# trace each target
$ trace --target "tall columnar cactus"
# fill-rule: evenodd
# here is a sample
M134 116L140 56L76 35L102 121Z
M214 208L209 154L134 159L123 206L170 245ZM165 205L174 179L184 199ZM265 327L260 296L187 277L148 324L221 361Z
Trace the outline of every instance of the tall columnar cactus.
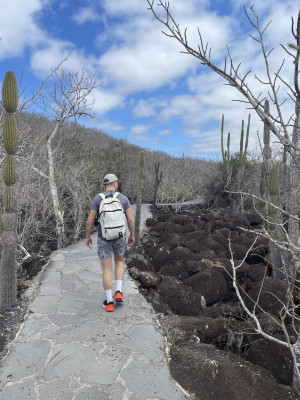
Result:
M223 162L225 171L226 171L227 176L227 180L226 187L228 186L231 180L232 170L232 159L230 156L230 132L228 133L227 140L227 150L224 150L223 138L224 132L224 114L222 114L221 133L221 149Z
M278 173L276 165L272 169L271 162L272 153L270 145L270 129L268 125L264 122L263 140L264 144L263 153L263 164L261 170L261 187L264 186L264 191L261 190L261 195L265 198L267 206L266 207L266 215L265 226L271 236L274 236L275 232L276 224L278 213L276 208L271 205L278 205L278 199L277 199L279 187L278 180ZM264 111L266 115L269 115L269 104L268 100L265 100Z
M155 177L154 190L154 194L153 203L155 207L157 203L157 199L158 189L160 184L162 180L162 171L160 171L160 164L159 162L155 162Z
M280 217L278 209L274 206L282 207L278 203L279 183L277 166L272 165L272 153L270 145L270 129L267 123L264 123L263 140L264 145L262 153L263 157L263 164L261 170L261 189L263 186L265 190L261 190L261 195L265 202L264 211L265 215L264 224L265 228L272 239L278 239L281 234L277 226ZM273 277L280 277L281 271L280 273L282 256L280 251L274 243L271 240L269 244L270 250L270 260L273 267ZM265 100L264 109L265 114L269 116L269 104L268 100Z
M245 165L246 161L247 152L248 148L249 137L250 127L250 122L251 116L249 113L248 118L247 128L246 132L245 145L244 144L244 120L242 120L241 134L240 139L240 147L239 162L239 166L241 166Z
M261 181L260 185L261 189L261 196L265 197L266 202L265 211L266 215L265 226L268 230L268 207L267 205L270 200L270 196L269 187L270 180L271 158L272 154L270 144L270 129L268 125L264 122L263 141L264 145L262 153L263 153L263 164L261 170ZM269 116L269 104L268 100L265 100L264 109L265 114Z
M224 150L223 138L224 124L224 115L222 115L221 134L221 148L223 163L226 174L226 183L225 185L228 190L238 192L241 190L241 184L243 180L247 158L247 154L249 138L250 128L250 119L251 117L249 113L246 134L246 138L245 135L244 126L244 122L242 119L242 123L240 139L240 150L237 157L233 157L230 153L230 132L228 133L227 142L227 150ZM237 211L237 205L234 196L232 203L233 212L236 213Z
M122 145L121 146L117 152L116 163L117 171L117 175L120 181L119 190L122 191L122 182L124 182L124 179L123 179L126 174L125 167L126 169L126 152L125 147L126 146Z
M135 236L136 240L135 244L137 247L140 243L140 229L141 209L142 199L144 184L144 153L143 150L140 154L139 159L139 181L137 197L136 209L135 220Z
M248 144L249 140L250 124L251 115L249 113L248 118L248 120L246 133L245 142L244 141L244 134L245 136L244 127L244 120L242 120L242 124L240 138L240 149L238 163L238 167L235 179L234 185L234 189L235 191L239 191L240 190L240 186L242 182L245 170L246 160L247 156Z
M269 229L272 232L274 232L276 227L272 224L276 223L277 208L272 205L278 206L277 205L278 183L278 176L277 169L275 166L271 171L269 180L269 184L270 202L268 209L269 213L269 220L270 224Z
M17 164L15 154L18 148L18 132L16 119L14 114L18 105L18 88L15 75L10 71L5 74L2 87L2 103L6 111L3 126L3 143L6 154L3 167L3 179L6 186L4 196L4 213L2 217L2 226L3 232L1 237L2 241L2 253L0 265L0 312L9 309L15 305L17 301L17 279L16 256L16 206L14 186L17 178Z
M260 194L262 198L264 196L266 192L265 178L266 170L265 172L265 167L263 164L261 168L261 172L260 189Z
M288 173L288 180L290 185L288 193L288 198L286 207L292 215L298 215L300 206L299 197L300 171L299 164L293 158L290 163L289 169L286 169L285 173L289 172ZM300 135L300 98L298 97L295 102L295 117L292 136L292 141L295 149L299 149ZM298 242L300 231L299 223L294 219L290 217L288 225L289 236L294 243ZM300 12L299 17L298 23L300 24ZM300 25L298 27L300 30ZM297 156L299 157L299 153Z

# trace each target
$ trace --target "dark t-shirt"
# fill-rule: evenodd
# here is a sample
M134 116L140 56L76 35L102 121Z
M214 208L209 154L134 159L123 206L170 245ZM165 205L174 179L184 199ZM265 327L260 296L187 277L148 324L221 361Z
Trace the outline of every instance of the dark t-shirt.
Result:
M128 208L131 208L131 205L128 198L124 195L120 193L118 196L117 196L124 210L125 213ZM92 202L90 208L91 210L95 210L98 214L99 210L99 207L102 200L102 198L98 193L92 200ZM105 196L110 195L112 195L116 192L114 190L111 190L103 192ZM98 237L102 237L101 226L99 223L98 232Z

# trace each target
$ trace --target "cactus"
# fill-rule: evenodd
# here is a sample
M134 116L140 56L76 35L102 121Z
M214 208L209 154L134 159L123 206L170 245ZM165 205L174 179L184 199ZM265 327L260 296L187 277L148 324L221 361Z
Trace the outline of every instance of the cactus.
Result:
M279 206L278 201L279 186L277 166L272 168L271 163L272 152L270 145L270 129L268 124L264 121L263 139L264 147L262 152L263 158L263 162L261 176L261 186L265 186L265 190L261 191L261 195L265 200L264 206L265 218L264 225L270 238L277 240L281 234L277 224L280 216L278 209L274 206ZM273 270L273 276L276 278L281 278L281 273L280 271L282 263L282 256L281 252L271 240L269 244L270 252L270 259L271 265L276 266ZM267 116L269 115L269 104L268 100L265 100L264 111ZM283 161L286 160L286 151L284 151L283 157ZM288 181L286 186L289 186Z
M7 154L10 155L15 154L17 150L18 146L18 137L17 124L15 116L11 114L6 114L4 119L3 130L3 142L4 148Z
M261 181L260 186L264 188L264 191L261 191L261 196L264 196L267 203L266 204L270 201L270 193L269 189L270 181L270 161L272 154L270 144L270 129L268 125L264 122L263 139L264 147L262 152L263 158L263 164L261 170ZM268 217L269 213L268 206L266 205L263 207L265 208L266 220L264 223L267 230L268 230ZM265 100L264 109L265 114L269 116L269 104L268 100Z
M14 73L10 71L5 74L2 87L2 103L6 112L4 120L3 133L3 142L6 153L3 169L3 179L6 186L4 197L4 214L2 215L1 230L4 229L1 236L2 242L2 252L0 266L0 309L4 311L14 306L17 302L17 285L16 242L16 207L14 187L17 177L16 167L17 163L14 155L17 151L18 147L18 136L16 119L13 114L16 110L18 105L18 89L16 79Z
M272 196L276 196L278 192L278 177L277 168L273 168L270 175L269 184L270 195Z
M270 146L270 130L269 126L268 126L265 121L264 125L263 140L265 146ZM264 109L265 114L268 115L269 115L269 104L268 100L265 100ZM265 157L267 158L271 158L271 156L269 157Z
M262 165L261 169L261 173L260 188L260 193L262 198L264 196L266 191L265 178L266 170L265 172L265 167L266 166Z
M227 140L227 150L224 150L223 138L224 124L224 115L222 115L221 132L221 150L224 167L227 175L226 179L226 183L225 187L231 191L232 189L236 192L240 191L240 187L243 180L246 162L250 129L250 119L251 117L249 113L245 141L244 140L245 133L244 130L244 122L242 119L242 124L240 138L240 150L237 157L230 156L230 132L228 133ZM232 205L233 213L237 213L237 205L235 200L233 197Z
M126 176L126 148L125 146L122 142L120 145L119 143L117 150L115 154L115 165L111 165L110 170L109 168L110 171L116 168L118 178L120 179L119 187L118 189L121 193L123 189L122 183L123 185L124 179L125 174Z
M266 191L264 179L261 179L260 184L260 193L262 197L264 196Z
M278 184L278 176L277 169L275 166L271 171L269 181L270 205L269 203L268 209L269 219L270 222L269 231L270 234L270 231L274 231L276 228L275 224L277 219L277 209L271 205L277 205Z
M155 162L155 176L154 193L154 198L153 203L155 207L157 203L157 198L158 188L162 180L162 171L160 171L160 164L159 162Z
M1 236L4 230L4 227L1 214L0 215L0 236Z
M14 157L10 156L6 156L4 161L3 172L3 179L5 184L8 185L12 185L16 183L16 161Z
M223 140L224 124L224 114L222 114L221 133L221 150L224 167L227 174L227 185L230 181L232 172L232 163L230 157L230 132L228 133L227 140L227 150L224 150Z
M8 71L5 76L3 81L2 90L2 103L5 109L8 113L13 113L16 111L18 104L18 88L16 79L15 75L12 71Z
M144 153L143 150L140 154L139 159L139 181L137 199L136 207L135 222L135 236L136 240L135 245L139 247L140 241L140 233L139 226L140 228L141 207L143 190L144 186Z
M12 187L7 187L5 191L4 200L4 207L6 212L9 213L13 213L15 210L15 200L14 191Z
M245 145L243 148L244 130L244 121L242 120L241 138L240 141L240 160L239 165L241 166L245 166L247 153L248 147L249 138L250 128L250 122L251 116L249 113L248 118L246 134Z

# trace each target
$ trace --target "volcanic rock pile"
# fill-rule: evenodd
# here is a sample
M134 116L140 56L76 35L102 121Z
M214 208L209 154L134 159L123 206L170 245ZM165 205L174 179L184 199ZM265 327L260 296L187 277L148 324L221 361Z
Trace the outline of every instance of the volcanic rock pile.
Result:
M167 336L172 343L172 354L170 366L172 374L182 386L199 395L201 399L238 399L243 398L262 399L265 395L268 400L293 399L297 398L289 386L292 381L292 359L288 349L263 338L255 332L253 324L241 307L232 284L232 274L231 257L236 265L240 265L237 274L238 281L245 304L252 310L257 299L256 313L264 330L271 335L284 340L283 332L278 324L280 311L286 295L286 282L273 279L271 266L268 260L269 253L268 242L265 238L259 236L250 252L249 249L255 238L255 231L261 231L261 222L257 215L253 214L238 216L193 212L182 214L155 210L154 217L147 220L148 231L141 240L141 246L130 251L126 261L129 273L137 282L140 292L146 297L160 317ZM291 340L296 340L297 333L292 326L288 326Z

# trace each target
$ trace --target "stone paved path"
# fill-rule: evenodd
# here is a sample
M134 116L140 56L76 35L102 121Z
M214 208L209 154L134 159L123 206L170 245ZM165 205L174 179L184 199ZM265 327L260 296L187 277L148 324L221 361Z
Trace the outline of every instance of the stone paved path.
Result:
M165 340L159 328L155 314L150 306L136 288L135 284L126 272L123 287L126 303L116 306L114 313L107 313L102 307L104 293L101 282L101 270L96 251L96 237L94 234L94 244L91 250L86 247L84 240L56 252L51 261L43 272L36 296L29 307L30 311L15 340L7 356L0 365L0 400L86 400L170 400L191 399L170 376L165 351ZM141 227L150 215L148 205L143 205L142 212Z

